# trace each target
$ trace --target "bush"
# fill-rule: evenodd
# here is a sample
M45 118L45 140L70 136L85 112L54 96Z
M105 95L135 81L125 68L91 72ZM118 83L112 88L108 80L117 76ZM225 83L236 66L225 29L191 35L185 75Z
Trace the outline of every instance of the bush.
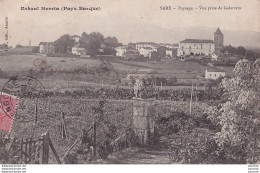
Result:
M179 132L175 139L175 140L171 142L170 146L170 150L169 154L170 158L173 163L194 164L201 164L218 163L219 158L218 157L216 153L217 149L217 145L212 137L213 136L210 132L210 131L202 129L195 129L191 131Z
M167 80L167 86L172 86L176 85L177 81L177 80L176 76L172 77Z

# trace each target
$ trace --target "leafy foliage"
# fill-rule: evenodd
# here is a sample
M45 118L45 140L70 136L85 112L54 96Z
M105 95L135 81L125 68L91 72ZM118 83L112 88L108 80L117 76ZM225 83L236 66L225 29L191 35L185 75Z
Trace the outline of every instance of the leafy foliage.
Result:
M216 132L215 139L227 159L235 160L237 164L240 163L251 162L253 157L254 153L252 146L254 145L254 136L259 125L259 119L258 108L260 99L259 94L259 80L260 72L259 74L260 61L258 60L254 62L249 61L244 59L239 61L236 65L234 70L235 74L234 78L227 79L223 79L220 86L224 92L223 96L223 103L217 106L214 106L207 110L207 113L212 122L213 122L221 127L219 132Z
M67 53L69 48L71 49L72 47L75 43L76 42L72 39L71 38L68 34L61 36L60 38L55 41L55 53Z

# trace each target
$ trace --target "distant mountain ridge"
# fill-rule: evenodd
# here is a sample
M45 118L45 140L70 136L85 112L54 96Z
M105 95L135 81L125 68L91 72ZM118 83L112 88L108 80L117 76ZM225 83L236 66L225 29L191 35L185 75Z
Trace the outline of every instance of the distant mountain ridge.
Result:
M128 33L128 37L130 33L132 36L131 36L136 42L147 41L157 42L164 43L178 43L183 40L188 39L212 39L213 41L213 33L216 31L217 27L215 28L199 27L184 28L178 27L170 29L168 28L162 28L155 26L150 25L149 27L144 27L143 25L139 25L132 28L132 32ZM227 30L221 29L221 26L219 26L221 30L224 35L224 45L240 46L249 47L260 47L260 32L251 31L231 30ZM119 36L119 40L122 40L122 42L133 42L135 41L130 41L125 39L124 36ZM133 35L132 35L133 33L136 33Z

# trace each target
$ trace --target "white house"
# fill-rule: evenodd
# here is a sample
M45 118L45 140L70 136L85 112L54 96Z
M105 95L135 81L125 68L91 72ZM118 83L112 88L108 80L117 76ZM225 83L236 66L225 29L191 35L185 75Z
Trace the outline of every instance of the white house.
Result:
M50 42L40 42L39 45L39 51L41 54L45 54L54 53L54 43Z
M72 48L72 54L77 55L81 55L86 54L86 49L84 48L82 48L75 46L73 47Z
M205 78L207 79L211 79L215 80L219 78L219 77L223 77L227 75L226 74L223 70L219 69L211 70L213 69L210 70L206 69L205 74Z
M154 49L149 47L143 47L139 49L139 54L144 56L145 57L149 57L149 54L154 51Z
M191 39L185 39L179 43L179 47L177 52L177 56L190 55L211 55L215 50L215 45L213 40L209 40Z
M151 42L140 42L136 43L136 48L138 51L142 48L148 48L157 49L155 48L159 46L159 45L155 43ZM155 49L154 51L156 51Z
M173 57L172 53L173 55L173 51L171 50L166 50L166 56Z
M117 47L115 48L116 52L116 56L124 57L127 50L127 47L125 46L119 46L121 47Z

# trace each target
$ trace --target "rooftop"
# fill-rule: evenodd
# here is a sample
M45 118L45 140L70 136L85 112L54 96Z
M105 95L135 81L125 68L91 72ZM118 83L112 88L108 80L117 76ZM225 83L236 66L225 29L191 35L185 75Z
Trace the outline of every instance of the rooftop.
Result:
M205 70L209 71L207 72L226 72L222 69L218 68L210 68Z
M40 42L39 45L53 45L55 43L51 42Z
M223 35L223 34L219 28L219 26L214 34L218 34Z
M180 42L181 43L214 43L214 41L212 40L196 39L186 39Z

